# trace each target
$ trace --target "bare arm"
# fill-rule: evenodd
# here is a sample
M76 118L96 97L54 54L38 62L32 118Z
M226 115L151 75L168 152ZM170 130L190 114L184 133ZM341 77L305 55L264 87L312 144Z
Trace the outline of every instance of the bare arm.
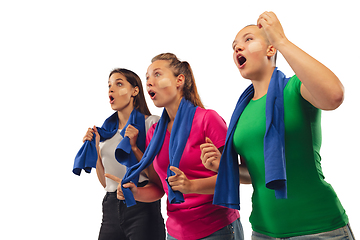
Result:
M270 12L266 12L259 16L258 23L259 27L263 28L270 42L275 48L279 50L291 67L302 83L301 92L302 97L312 104L314 106L320 109L327 110L333 110L340 106L343 101L344 95L344 89L342 84L335 74L329 69L288 40L285 35L282 27L278 19L274 13Z
M98 152L98 158L96 166L96 170L97 176L102 186L105 188L106 186L105 174L104 167L102 163L102 160L100 155Z
M138 194L134 195L134 196L137 201L144 202L153 202L158 200L162 198L164 194L164 190L162 188L155 184L151 182L149 182L146 186L137 188L138 190ZM124 187L129 187L125 185Z
M171 165L170 170L174 172L177 175L169 177L168 180L169 184L174 191L179 191L185 194L191 193L204 194L214 194L215 187L217 176L217 175L211 176L213 177L204 178L189 180L183 172L179 169Z
M243 158L240 155L241 160L241 164L239 164L239 175L240 183L243 184L250 184L252 183L250 175L245 162Z
M100 136L97 130L96 126L92 127L94 128L88 128L88 130L86 134L83 139L83 143L84 142L87 140L91 142L95 132L96 148L98 157L96 165L96 170L97 176L101 184L105 189L106 185L104 168L101 157L99 145L100 140Z
M134 196L135 200L142 202L153 202L159 200L165 194L161 186L160 188L157 184L150 182L145 186L143 187L137 187L134 183L130 182L123 185L124 188L130 188ZM123 181L119 178L110 174L105 174L105 177L109 178L119 183L118 187L117 188L117 198L121 200L125 199L121 188L122 182Z
M139 131L134 127L132 125L128 125L128 126L125 132L125 136L129 137L131 146L131 148L138 162L142 159L143 155L143 152L137 147L136 143ZM148 168L144 170L144 172L149 178L150 173Z

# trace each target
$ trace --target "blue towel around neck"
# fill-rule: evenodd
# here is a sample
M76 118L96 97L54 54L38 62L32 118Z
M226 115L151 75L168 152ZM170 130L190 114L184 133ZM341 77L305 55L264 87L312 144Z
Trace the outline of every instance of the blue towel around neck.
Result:
M90 173L92 168L96 168L96 164L98 157L95 144L96 144L94 136L91 141L86 141L82 146L76 156L74 162L73 173L77 175L81 174L82 168L85 172ZM134 109L130 115L129 119L127 123L122 132L124 135L126 127L130 124L139 129L139 135L137 141L138 147L144 151L145 147L145 119L143 114ZM117 112L113 114L105 120L101 128L97 126L97 130L100 136L100 143L112 137L117 133L119 125L119 121ZM121 155L121 153L119 158L125 166L129 165L131 164L126 162L133 162L133 158L131 157L133 154L131 150L130 155ZM131 149L130 143L128 138L126 136L124 143L120 142L118 146L119 147L120 144L120 148Z
M115 151L115 157L117 161L128 168L138 163L137 159L132 151L129 137L124 137L126 129L128 125L132 125L134 127L139 131L136 143L138 148L143 152L145 151L145 141L146 137L145 120L145 116L136 110L134 109L131 114L126 124L120 133L123 138L118 145ZM139 177L134 179L134 182L138 183L139 178Z
M118 162L126 166L126 167L130 167L138 162L134 154L131 149L130 138L128 137L124 137L125 135L126 128L130 125L131 125L136 128L139 132L136 142L137 147L143 152L145 151L145 140L146 136L145 121L145 116L136 110L134 109L131 113L129 119L124 127L121 131L120 134L123 138L120 142L116 148L115 153L115 157Z
M264 138L265 183L267 188L274 189L276 198L287 198L286 183L285 139L284 110L283 95L283 91L289 79L279 70L275 68L272 75L267 93L266 106L266 130ZM236 127L241 114L254 95L254 88L252 84L242 93L239 99L232 115L227 133L226 140L220 163L213 201L213 204L219 205L235 209L240 209L239 188L239 176L238 155L233 145L233 138Z
M183 98L179 106L171 131L169 147L169 164L167 172L169 177L175 174L169 169L172 166L179 167L180 160L192 127L192 122L195 114L196 108L192 103ZM152 163L155 157L161 149L164 141L167 130L167 126L170 120L166 110L164 109L161 117L156 127L152 138L140 162L133 166L127 169L127 171L122 181L123 184L130 182L134 182L134 179L145 169ZM170 203L178 203L185 202L182 193L178 191L173 191L168 183L168 198ZM130 207L136 204L134 197L130 189L126 188L122 188L124 194L126 206Z

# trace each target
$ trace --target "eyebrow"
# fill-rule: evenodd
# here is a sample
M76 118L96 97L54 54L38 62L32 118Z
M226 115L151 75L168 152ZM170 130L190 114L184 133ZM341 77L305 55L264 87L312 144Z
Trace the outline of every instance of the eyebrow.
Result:
M243 39L247 37L247 36L251 34L254 35L253 33L249 32L247 33L245 33L242 37ZM232 44L232 48L234 48L234 44L235 44L239 41L235 40L234 40Z
M156 68L153 70L151 71L154 72L158 70L161 70L161 68ZM148 72L144 75L148 76Z
M115 78L115 82L120 80L123 81L125 81L121 78L117 78L116 80ZM110 83L110 80L108 80L108 83Z
M235 40L234 40L232 44L232 48L234 48L236 43L238 42Z
M248 35L252 34L254 33L249 33L251 32L244 34L243 37L244 38Z

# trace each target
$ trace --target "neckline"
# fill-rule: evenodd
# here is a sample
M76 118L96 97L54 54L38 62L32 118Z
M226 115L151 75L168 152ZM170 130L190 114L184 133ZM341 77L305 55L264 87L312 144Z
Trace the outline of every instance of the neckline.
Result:
M266 98L267 94L266 94L261 97L255 100L253 99L251 99L251 102L256 102L261 100L265 98Z

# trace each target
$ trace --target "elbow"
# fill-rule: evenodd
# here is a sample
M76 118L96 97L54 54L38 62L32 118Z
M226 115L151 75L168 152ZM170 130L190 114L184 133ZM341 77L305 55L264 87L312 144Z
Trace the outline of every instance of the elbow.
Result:
M323 110L334 110L336 109L343 103L344 99L344 88L342 87L341 86L338 90L334 91L333 92L329 99L327 108Z

